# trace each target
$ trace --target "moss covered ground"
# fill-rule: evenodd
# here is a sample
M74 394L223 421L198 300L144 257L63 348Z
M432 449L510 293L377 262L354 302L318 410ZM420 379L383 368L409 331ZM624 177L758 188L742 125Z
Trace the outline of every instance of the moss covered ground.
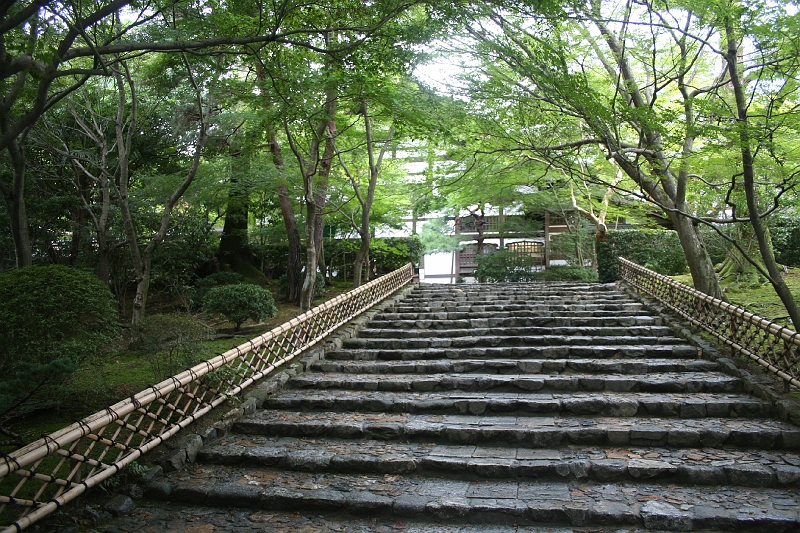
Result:
M722 281L722 286L725 294L730 303L741 306L755 314L779 324L791 327L786 309L769 283L760 284L740 282L732 277ZM800 268L790 268L783 279L789 287L795 299L800 303ZM690 274L672 277L676 280L691 286L692 280Z

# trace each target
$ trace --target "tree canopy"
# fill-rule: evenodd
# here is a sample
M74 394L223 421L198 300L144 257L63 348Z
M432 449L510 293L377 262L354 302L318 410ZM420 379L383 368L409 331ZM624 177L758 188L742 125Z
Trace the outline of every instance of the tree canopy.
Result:
M199 277L232 269L254 283L285 272L289 299L308 308L320 273L328 277L325 238L355 236L361 244L350 260L354 286L370 275L370 251L375 233L419 219L469 215L479 220L498 209L571 213L603 233L609 219L622 218L645 225L662 224L676 231L697 289L724 298L707 242L709 234L728 244L724 276L733 265L773 284L799 327L800 319L772 251L769 221L797 218L800 43L796 41L800 18L793 4L768 2L664 2L611 4L595 0L572 2L380 0L368 3L340 0L312 2L239 0L216 2L98 0L75 2L31 0L0 4L0 270L54 262L93 271L123 303L134 324L145 315L150 285L179 294L188 307ZM420 74L425 65L440 65L427 79Z

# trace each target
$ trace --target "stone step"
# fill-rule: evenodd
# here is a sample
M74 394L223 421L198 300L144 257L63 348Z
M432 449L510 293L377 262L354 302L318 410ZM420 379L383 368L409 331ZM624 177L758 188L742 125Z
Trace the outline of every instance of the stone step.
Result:
M665 326L632 326L628 327L583 327L579 329L570 327L529 327L442 329L437 329L436 336L440 338L445 337L452 338L474 336L496 335L503 336L539 336L543 335L566 336L582 335L587 336L654 337L670 337L674 334L672 328ZM385 329L366 327L359 331L359 338L425 338L431 336L431 331L427 329Z
M723 373L699 372L685 372L636 375L594 374L479 374L475 373L461 374L457 373L435 374L422 376L415 374L373 374L305 373L290 379L292 387L318 390L337 389L368 391L410 391L419 392L442 391L509 391L513 392L560 391L658 392L685 393L729 393L741 391L743 387L740 379Z
M258 435L311 438L372 439L397 441L544 448L551 448L572 445L599 446L649 446L679 448L754 448L762 450L800 450L800 428L780 421L721 418L682 419L647 417L607 417L595 418L567 417L439 415L368 413L345 413L336 411L310 412L262 410L237 422L233 425L235 432Z
M362 349L332 350L326 353L326 358L333 360L357 360L361 361L388 360L419 361L426 360L491 358L492 359L580 359L591 358L614 359L638 359L651 358L655 359L676 358L696 359L699 351L695 347L683 345L643 346L626 346L608 345L606 346L550 346L457 348L397 349Z
M640 527L658 531L722 530L754 532L787 533L797 531L800 495L793 489L719 487L667 486L651 483L542 482L517 480L494 481L422 478L418 476L404 476L291 473L268 469L226 468L210 465L197 465L184 475L175 478L168 490L173 501L204 505L227 506L282 511L336 512L361 518L368 516L397 519L415 519L469 524L544 525L580 527L601 524L607 527L630 529Z
M641 374L664 372L690 372L719 371L719 366L716 362L699 359L521 359L501 359L480 359L404 361L400 360L380 361L340 361L324 359L313 364L310 369L317 372L392 374L431 374L455 372L460 373L478 372L483 373L515 374L522 373L558 373L569 372L592 373Z
M465 336L461 337L450 337L435 335L431 332L428 337L406 338L395 339L391 338L355 338L346 340L343 344L343 348L390 349L499 347L542 346L580 346L625 345L647 346L658 345L687 345L686 341L682 338L663 336L635 336L545 335L532 336L528 335L506 335L494 334Z
M426 414L468 415L481 416L487 415L582 416L611 417L634 416L643 417L712 418L758 418L769 417L772 411L771 404L748 395L695 393L691 394L628 393L624 394L609 393L529 394L490 392L452 393L428 393L338 390L320 391L303 390L286 392L264 402L263 407L275 410L306 411L316 410Z
M600 287L596 285L571 285L549 286L545 285L509 286L496 284L492 285L477 286L469 284L471 286L453 287L447 288L441 287L437 290L427 290L422 286L416 287L405 299L413 299L461 298L466 297L493 298L500 299L516 295L524 295L529 297L555 295L559 296L578 295L582 296L591 295L598 297L625 297L622 293L616 291L614 287Z
M530 316L498 316L494 314L484 317L470 317L466 315L462 318L432 319L388 319L378 316L370 322L370 327L381 329L433 329L442 330L474 328L519 327L569 327L573 328L598 327L662 326L661 318L646 315L628 316L611 315L598 317L574 316L543 316L537 313L531 313Z
M424 305L400 305L386 309L386 313L424 313L448 311L478 313L486 312L495 313L514 313L521 312L547 314L564 313L568 312L577 313L599 313L606 312L627 313L642 312L642 304L634 302L605 302L589 301L585 303L557 301L549 303L531 301L520 303L487 304L483 302L465 300L461 302L443 302L439 305L432 305L426 300Z
M371 440L351 441L336 439L313 440L255 436L244 441L239 435L225 438L199 451L198 460L209 464L275 468L318 473L373 474L412 474L428 477L449 475L464 479L529 479L562 481L633 482L645 480L650 483L710 485L726 485L742 487L800 487L800 454L785 452L735 451L720 449L692 449L672 450L664 448L630 449L605 449L573 447L560 449L546 449L437 445L410 443L397 444Z
M456 305L438 308L434 307L407 307L389 308L380 314L379 318L386 317L404 319L418 319L426 317L441 319L457 319L472 316L479 318L517 316L525 317L536 316L603 316L607 315L632 316L644 314L642 306L615 306L609 309L610 306L593 306L557 305L548 306L531 304L514 306L510 305L495 306L477 305Z

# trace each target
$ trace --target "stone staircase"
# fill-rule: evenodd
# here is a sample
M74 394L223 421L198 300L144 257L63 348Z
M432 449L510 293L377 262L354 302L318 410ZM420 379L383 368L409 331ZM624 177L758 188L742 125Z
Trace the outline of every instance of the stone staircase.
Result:
M167 477L169 499L185 505L232 506L330 521L319 531L640 531L800 531L800 428L774 419L772 403L745 393L741 378L722 371L719 363L698 358L699 352L636 302L607 285L593 284L421 286L376 316L358 335L291 380L287 389L267 400L260 410L234 424L233 432L200 451L197 464ZM342 519L361 521L361 527L333 527Z

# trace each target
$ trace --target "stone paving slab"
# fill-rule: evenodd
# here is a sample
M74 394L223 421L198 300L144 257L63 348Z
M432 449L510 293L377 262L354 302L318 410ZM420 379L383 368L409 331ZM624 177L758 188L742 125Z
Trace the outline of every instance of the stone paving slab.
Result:
M676 530L726 529L744 531L796 532L800 502L800 491L796 489L764 489L721 486L695 488L644 483L540 482L509 480L485 480L467 481L392 475L336 475L202 465L171 476L157 487L150 487L150 493L160 491L172 501L204 505L211 504L280 511L331 511L398 519L456 520L462 523L483 523L518 525L531 524L580 527L591 524L619 527Z
M653 359L676 358L697 358L698 351L696 347L680 345L652 346L608 345L604 346L539 346L509 347L443 348L403 349L337 349L326 352L326 358L336 360L430 360L487 358L502 359L515 358L524 359L603 358L607 359L618 358Z
M267 408L298 411L319 410L402 413L456 414L480 416L491 413L509 415L576 415L698 418L711 417L739 417L746 418L769 417L772 407L770 403L748 395L695 393L689 394L637 393L618 394L614 393L537 393L493 392L435 393L334 390L322 391L309 390L284 393L266 401L263 406Z
M495 312L481 318L468 313L459 319L450 318L421 320L407 319L388 320L377 316L371 323L375 328L412 329L440 329L444 330L470 328L521 327L620 327L662 325L662 318L644 315L630 316L609 315L596 317L583 314L574 317L566 316L554 316L539 312L530 312L527 317L524 313L515 313L511 316L499 316Z
M641 448L593 448L573 447L557 449L540 449L490 446L438 445L427 443L391 443L373 440L351 441L336 439L308 439L231 436L203 449L198 457L203 463L283 468L296 471L356 473L407 474L431 476L446 474L472 479L492 479L587 480L607 482L634 482L638 480L667 484L678 483L751 487L787 487L800 488L800 456L796 453L749 450Z
M565 446L571 444L629 446L667 446L681 448L732 446L742 448L800 450L800 428L775 420L728 419L712 418L684 419L627 417L623 418L599 417L595 418L441 415L321 412L304 412L261 410L233 425L236 431L258 435L277 435L297 437L371 438L425 442L449 442L457 444L482 444L494 442L505 445L541 448Z
M687 345L686 341L677 337L655 336L636 336L542 335L533 336L525 335L503 335L499 332L481 335L475 335L449 338L439 334L435 335L430 334L426 337L406 338L360 338L348 339L343 343L343 347L349 348L396 349L419 348L467 348L488 346L492 347L503 346L587 346L610 345L634 345L638 346L659 345Z
M509 525L426 523L388 518L361 518L331 515L324 516L311 512L286 512L238 508L226 509L171 503L149 502L143 499L132 514L108 521L100 531L111 533L329 533L589 533L583 528ZM637 530L626 530L625 533L645 533ZM604 533L594 528L593 533Z
M713 372L719 370L719 365L712 361L695 359L515 359L460 359L462 360L382 361L321 360L311 365L311 370L318 372L391 374L408 373L426 374L479 372L484 373L562 373L568 371L588 373L642 374L668 372Z
M446 337L481 336L493 334L508 335L526 335L530 336L553 335L563 336L578 335L673 337L673 329L667 326L644 326L616 327L610 326L608 327L587 327L577 330L573 328L531 327L505 328L479 328L438 330L436 335ZM368 327L363 329L359 333L360 338L404 338L427 337L432 333L425 329L398 330L394 329L384 329Z
M686 392L690 393L711 392L737 392L742 390L741 379L726 374L713 372L652 373L644 375L586 374L489 374L467 373L430 374L423 376L412 374L376 374L316 373L312 372L295 376L290 382L293 387L322 390L338 389L374 391L441 391L445 390L474 391L504 390L533 392L540 391L595 391L632 392Z

